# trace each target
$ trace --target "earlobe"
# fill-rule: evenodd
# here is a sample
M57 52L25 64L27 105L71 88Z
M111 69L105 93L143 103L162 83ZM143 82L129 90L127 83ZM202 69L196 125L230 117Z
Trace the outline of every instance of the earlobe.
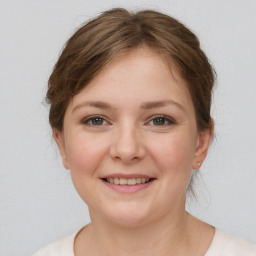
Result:
M207 155L208 150L213 136L214 126L214 122L215 121L211 120L211 127L208 129L200 132L198 136L195 154L194 156L193 167L191 168L195 169L199 169L202 165L202 164L205 159Z
M55 128L53 131L53 135L54 139L56 142L58 146L59 150L62 160L63 164L66 169L69 169L68 159L67 157L65 145L63 134L59 131L58 132Z

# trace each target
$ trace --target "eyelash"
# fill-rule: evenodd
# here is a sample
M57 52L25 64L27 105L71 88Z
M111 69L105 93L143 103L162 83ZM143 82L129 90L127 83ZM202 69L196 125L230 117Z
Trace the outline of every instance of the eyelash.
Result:
M163 119L165 123L166 121L167 123L168 124L164 123L163 125L156 125L156 124L153 126L167 126L172 125L177 123L174 119L164 115L156 115L152 117L151 117L149 122L147 123L149 123L157 119Z
M103 116L98 115L96 116L90 116L83 120L82 123L83 124L90 126L102 126L104 122L107 122ZM178 123L172 118L168 117L164 115L155 115L150 118L150 121L147 122L148 125L150 122L154 122L154 120L158 119L162 119L164 122L164 124L159 124L161 125L156 124L152 126L167 126L172 125ZM95 121L97 119L99 119L103 122L99 124L97 124L89 123ZM167 125L166 123L167 121Z
M103 124L97 124L99 125L90 123L89 122L97 119L101 119L103 122L107 122L103 116L98 115L96 116L90 116L83 120L82 123L83 124L90 126L100 126Z

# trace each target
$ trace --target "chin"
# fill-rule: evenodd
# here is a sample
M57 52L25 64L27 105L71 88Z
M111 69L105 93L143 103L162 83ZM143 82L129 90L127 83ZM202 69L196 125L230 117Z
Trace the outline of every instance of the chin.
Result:
M118 204L118 206L109 208L104 208L104 213L102 210L101 212L105 217L107 219L112 223L123 227L136 227L141 226L146 223L147 223L147 221L152 215L149 210L146 206L143 207L137 203L132 202L126 203L123 202Z

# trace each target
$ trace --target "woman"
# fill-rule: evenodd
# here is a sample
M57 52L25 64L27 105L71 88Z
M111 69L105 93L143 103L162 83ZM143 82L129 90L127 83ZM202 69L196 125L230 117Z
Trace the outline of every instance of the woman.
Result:
M256 246L247 242L231 236L195 218L185 211L186 192L191 191L191 169L199 170L206 156L213 133L213 121L210 114L211 102L211 94L214 82L214 72L199 44L197 37L183 25L173 18L154 11L143 11L136 13L130 13L123 9L113 9L92 20L79 29L68 41L50 77L47 99L51 106L49 119L65 168L69 169L76 190L88 206L92 222L73 234L50 244L37 252L34 256L53 255L83 256L90 255L208 255L256 255Z

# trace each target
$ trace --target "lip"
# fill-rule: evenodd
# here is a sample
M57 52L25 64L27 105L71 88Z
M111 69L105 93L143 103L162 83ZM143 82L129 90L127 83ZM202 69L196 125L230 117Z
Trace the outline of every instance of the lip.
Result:
M115 177L128 179L131 178L144 178L153 179L154 177L142 174L128 174L116 173L112 173L114 174L110 174L105 176L99 177L102 179L113 178Z
M149 187L153 184L156 179L157 178L153 178L147 175L139 174L122 174L114 173L116 174L112 174L104 176L100 178L102 182L105 186L113 191L120 193L125 194L135 193L145 189ZM105 179L110 178L114 178L112 177L125 178L127 179L132 178L147 178L152 180L147 183L143 183L134 185L119 185L111 183L106 182Z

